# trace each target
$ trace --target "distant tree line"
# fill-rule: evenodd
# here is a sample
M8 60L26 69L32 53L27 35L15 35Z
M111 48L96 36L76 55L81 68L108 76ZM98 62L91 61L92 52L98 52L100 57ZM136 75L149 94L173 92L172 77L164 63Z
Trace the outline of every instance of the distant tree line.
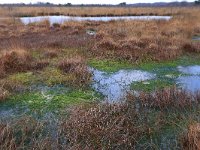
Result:
M200 5L200 0L196 0L195 3L196 5Z

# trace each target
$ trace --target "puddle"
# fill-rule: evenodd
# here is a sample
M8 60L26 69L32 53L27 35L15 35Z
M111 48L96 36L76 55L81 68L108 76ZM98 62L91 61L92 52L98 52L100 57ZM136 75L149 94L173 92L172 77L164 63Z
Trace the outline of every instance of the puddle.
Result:
M129 92L130 88L130 84L137 81L143 81L155 78L155 75L147 72L146 71L136 70L121 70L117 72L112 74L108 74L104 72L95 69L91 69L93 73L93 79L94 81L93 88L97 91L101 93L105 96L106 96L107 100L111 102L120 100L126 96L127 92Z
M181 76L183 77L179 77L177 80L177 84L181 85L179 86L181 87L187 91L190 92L194 93L200 90L200 76Z
M8 123L13 121L21 116L25 115L29 110L29 109L25 107L21 108L23 107L14 106L16 107L11 107L1 106L0 109L0 123Z
M181 73L185 74L187 76L181 76L178 78L177 79L177 84L181 87L187 91L194 93L200 90L200 66L196 65L194 66L189 66L185 67L179 66L178 69Z
M196 36L191 39L195 41L200 41L200 36Z
M67 21L103 21L105 22L115 20L169 20L173 17L169 16L125 16L107 17L80 17L62 16L39 16L35 17L21 17L20 20L26 25L31 23L40 22L45 20L49 20L51 25L55 23L61 24Z
M196 65L194 66L190 66L184 67L180 66L178 67L178 71L184 74L193 75L200 75L200 66Z

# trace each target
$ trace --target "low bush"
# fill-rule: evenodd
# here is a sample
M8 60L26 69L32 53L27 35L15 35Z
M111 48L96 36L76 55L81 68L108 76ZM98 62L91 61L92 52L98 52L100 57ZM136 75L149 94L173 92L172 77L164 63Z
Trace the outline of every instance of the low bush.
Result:
M7 51L2 54L0 59L1 61L0 60L2 74L7 74L12 73L25 71L31 69L32 65L32 60L33 60L31 55L26 51L22 49L17 49L15 50Z
M71 83L74 83L75 87L76 85L80 86L84 86L89 84L91 80L91 73L90 73L86 64L83 58L76 56L78 57L69 58L65 58L67 59L61 60L58 64L58 68L63 72L67 74L70 74L75 77L75 80Z

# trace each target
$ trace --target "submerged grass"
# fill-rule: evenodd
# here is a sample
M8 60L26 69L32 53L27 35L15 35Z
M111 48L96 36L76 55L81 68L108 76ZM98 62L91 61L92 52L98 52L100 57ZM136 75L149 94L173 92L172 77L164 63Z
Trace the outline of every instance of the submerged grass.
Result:
M173 81L169 79L153 79L155 80L151 80L142 82L135 82L131 84L131 89L135 90L136 91L152 92L157 90L161 90L168 87L168 88L174 86L175 86L175 85L174 81Z
M174 68L180 66L198 65L200 65L200 55L198 54L189 54L182 56L174 60L167 61L155 62L148 62L139 64L138 67L139 68L149 71L150 71L161 68Z

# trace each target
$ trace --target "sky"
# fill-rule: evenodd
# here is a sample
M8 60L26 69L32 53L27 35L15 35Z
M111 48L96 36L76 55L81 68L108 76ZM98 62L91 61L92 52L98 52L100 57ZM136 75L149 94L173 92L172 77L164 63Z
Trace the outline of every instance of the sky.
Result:
M129 4L130 2L130 4L135 3L146 3L161 2L165 2L180 1L178 0L0 0L0 2L1 4L6 3L35 3L39 1L42 2L48 2L57 4L61 4L65 3L64 4L68 3L77 4L118 4L122 2L125 2ZM189 2L193 2L195 0L186 0ZM179 0L182 1L184 0Z

